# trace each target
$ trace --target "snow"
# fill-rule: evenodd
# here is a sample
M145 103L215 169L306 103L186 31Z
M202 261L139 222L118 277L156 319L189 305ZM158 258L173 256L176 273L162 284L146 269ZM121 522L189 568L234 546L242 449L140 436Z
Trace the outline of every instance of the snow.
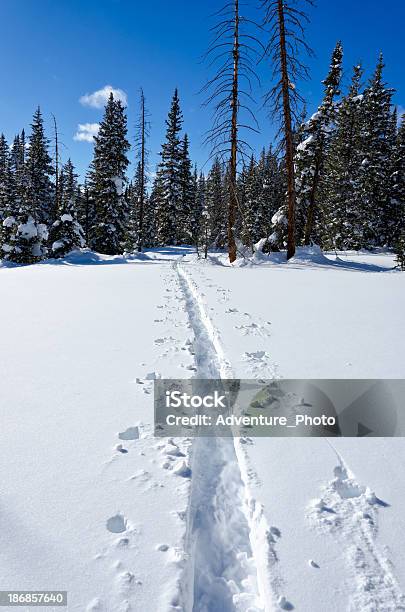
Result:
M315 139L313 135L308 136L305 140L298 144L297 149L299 151L304 151L314 140Z
M3 227L7 228L11 228L16 222L16 221L15 217L12 216L6 217L3 222Z
M52 243L52 251L56 251L65 248L65 244L64 240L59 240Z
M117 195L119 196L123 195L125 182L123 178L118 176L116 176L112 179L115 186Z
M61 217L61 221L64 222L73 222L73 218L71 214L63 214Z
M18 229L19 234L23 237L28 240L34 238L36 238L38 235L37 225L35 223L32 217L29 217L27 223L21 224L19 224Z
M230 266L224 253L210 253L208 260L197 260L189 247L154 249L143 254L110 257L82 249L64 258L27 266L0 266L0 280L6 297L0 304L2 440L3 454L0 472L2 487L0 522L2 541L0 568L3 583L10 589L58 588L68 590L69 609L110 612L126 610L187 611L204 611L343 610L388 611L402 608L405 585L405 517L403 502L405 446L402 439L215 438L153 438L153 380L167 377L404 378L405 334L403 323L404 274L394 269L394 256L384 253L323 253L316 247L300 249L288 263L284 253L256 253Z

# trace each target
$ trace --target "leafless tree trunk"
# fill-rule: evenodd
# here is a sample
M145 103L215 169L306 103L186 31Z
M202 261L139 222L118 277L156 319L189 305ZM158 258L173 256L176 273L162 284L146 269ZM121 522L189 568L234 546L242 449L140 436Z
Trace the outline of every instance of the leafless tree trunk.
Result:
M290 88L288 72L286 44L285 24L283 4L283 0L278 0L278 13L280 44L280 58L282 89L283 103L284 132L285 144L285 156L287 176L287 192L288 216L287 260L295 254L295 189L294 166L294 150L290 99Z
M258 54L252 43L262 44L252 35L241 30L241 24L253 23L240 15L239 0L231 0L217 14L222 18L213 29L215 37L206 54L211 60L210 65L220 61L221 63L215 75L202 90L211 92L205 104L214 103L214 116L213 127L207 133L205 143L211 144L211 158L217 157L226 162L229 171L228 180L228 208L227 237L229 261L234 262L237 256L234 228L238 206L237 181L239 160L246 155L246 149L250 148L246 141L240 138L240 127L257 132L257 122L249 106L252 88L251 79L256 78L255 65L251 59L252 52ZM241 111L248 115L248 120L240 120ZM251 119L255 127L248 124ZM247 87L241 85L242 79Z
M262 6L265 10L264 26L270 25L270 39L264 54L273 62L273 78L277 78L277 82L266 96L266 102L270 104L272 115L277 118L281 126L282 142L287 176L287 217L288 221L287 236L287 259L294 255L296 246L295 233L295 204L296 200L294 166L294 144L293 119L297 121L299 111L298 106L303 101L296 88L294 79L308 77L308 70L299 58L299 48L302 47L308 54L313 53L304 40L303 22L308 21L306 14L297 8L299 1L287 0L262 0ZM300 0L311 5L313 0Z
M138 239L137 250L142 253L144 238L144 225L145 203L146 174L147 168L147 156L146 141L148 136L149 136L150 124L147 119L149 115L148 111L146 110L144 93L141 87L140 94L140 115L137 127L137 133L138 155L140 162L140 183L139 187L140 191L139 202L138 231Z
M60 208L60 194L59 171L59 151L58 132L56 118L52 113L54 128L55 152L55 189L54 212L54 220L57 216Z
M237 205L237 193L236 189L237 177L237 152L238 130L239 78L239 0L235 0L234 31L233 56L233 72L232 95L231 143L230 169L229 184L229 192L228 227L228 251L230 264L236 260L236 246L234 232L235 217Z

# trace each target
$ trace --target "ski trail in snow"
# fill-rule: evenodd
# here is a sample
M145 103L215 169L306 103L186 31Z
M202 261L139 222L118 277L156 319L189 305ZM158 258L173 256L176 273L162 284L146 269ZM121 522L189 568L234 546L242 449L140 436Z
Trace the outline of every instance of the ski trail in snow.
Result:
M349 611L375 612L377 611L392 612L405 609L405 597L394 574L392 564L386 553L381 550L377 544L379 510L389 505L378 498L370 488L360 484L340 454L328 439L326 441L338 458L338 464L334 469L334 477L324 489L322 497L312 502L309 511L309 518L319 528L333 534L338 538L343 539L348 564L354 579L354 593L351 589Z
M256 612L273 610L279 593L271 579L270 568L276 559L273 535L265 519L263 509L250 494L248 468L241 439L210 437L195 438L191 459L193 476L188 521L187 551L189 555L187 609L196 612ZM197 369L196 378L202 379L217 378L226 379L233 378L231 367L224 354L218 333L206 311L202 298L195 284L179 262L175 266L194 337L195 360Z

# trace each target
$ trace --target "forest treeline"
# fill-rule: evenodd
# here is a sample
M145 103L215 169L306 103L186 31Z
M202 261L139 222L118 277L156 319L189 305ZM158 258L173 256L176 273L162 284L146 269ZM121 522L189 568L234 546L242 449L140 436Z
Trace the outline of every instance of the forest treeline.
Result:
M387 247L397 250L399 263L404 266L405 226L405 116L399 117L392 103L393 90L385 83L383 56L379 58L373 74L365 79L361 65L354 66L350 86L342 92L343 47L339 41L332 54L329 70L323 82L324 94L316 112L310 117L292 115L290 169L286 140L281 138L281 145L267 143L257 155L232 146L237 126L233 104L241 103L231 99L229 126L230 157L214 147L210 170L202 172L191 161L178 90L174 92L166 122L166 134L160 153L160 160L152 179L148 159L149 119L142 91L135 147L131 149L128 138L126 108L110 94L94 145L94 156L84 182L80 185L72 161L61 162L56 119L52 139L45 132L41 109L35 110L28 138L24 130L9 144L3 134L0 138L0 209L2 258L17 263L32 263L46 257L63 257L73 249L86 246L96 251L110 255L168 245L192 244L203 257L210 248L228 248L231 240L242 251L242 247L272 251L286 249L289 240L298 245L318 244L325 250ZM130 156L136 160L134 177L127 177ZM288 122L283 122L284 135L288 133ZM287 87L294 92L292 80Z

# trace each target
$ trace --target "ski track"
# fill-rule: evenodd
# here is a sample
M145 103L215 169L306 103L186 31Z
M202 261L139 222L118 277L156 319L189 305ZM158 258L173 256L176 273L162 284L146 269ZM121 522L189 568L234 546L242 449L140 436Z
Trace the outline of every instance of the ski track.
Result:
M161 468L183 478L190 485L190 500L185 516L184 550L177 549L180 574L173 591L162 598L162 609L178 612L269 612L295 609L284 593L285 581L281 573L277 548L281 534L279 528L268 525L263 506L252 496L251 489L259 480L247 452L250 438L199 437L194 439L168 440L157 445L156 449L163 458ZM323 489L322 498L311 501L306 517L312 526L340 542L352 580L347 586L348 612L392 612L405 609L405 598L395 577L389 555L377 545L378 514L387 504L378 498L369 488L359 484L349 467L330 441L325 439L339 461L334 470L334 477ZM173 329L181 325L173 316L177 309L179 291L188 320L187 325L194 337L183 344L167 333L156 338L154 344L163 349L156 362L183 351L184 359L179 365L198 379L234 379L232 368L223 351L219 333L208 314L203 294L187 272L181 256L171 266L171 272L166 279L169 284L174 280L175 289L166 287L163 304L157 307L164 317L154 322L171 324ZM143 583L117 558L116 551L122 546L127 547L138 534L138 529L119 512L106 520L106 530L118 537L96 557L113 557L111 594L116 612L130 612L134 587ZM120 431L112 458L105 463L105 468L125 454L143 437L152 435L148 427L140 423ZM243 355L256 378L269 363L270 357L264 350ZM145 380L135 379L143 393L152 394L153 378L160 377L158 371L148 373ZM129 478L147 486L151 474L140 470ZM89 611L104 610L104 602L95 597L85 608ZM216 288L225 304L229 299L226 291ZM233 328L243 333L249 326L240 325ZM275 366L271 368L271 377L279 377ZM165 552L169 547L163 543L158 549ZM239 310L227 308L227 313L234 314Z
M186 579L189 584L186 607L194 612L249 612L274 610L280 595L281 580L271 576L270 568L277 560L275 549L277 530L271 530L267 524L262 507L252 496L249 490L249 481L252 476L243 447L246 440L237 438L202 437L195 439L191 459L193 476L188 521L188 530L186 546L189 558ZM175 266L194 337L194 346L197 378L233 379L231 367L223 352L218 333L207 313L202 298L196 286L179 262ZM292 609L292 605L285 600L285 609Z
M359 483L343 458L328 439L326 441L338 458L338 464L334 469L334 477L324 488L322 497L311 502L307 516L314 526L324 532L332 534L344 544L347 565L353 577L353 585L350 585L348 611L353 612L390 612L405 610L405 597L394 575L392 564L386 552L383 552L377 544L379 511L390 505L377 497L371 489Z
M277 540L282 536L276 527L269 527L262 506L250 493L249 484L258 480L244 447L250 442L248 438L196 438L191 459L193 468L192 491L189 513L187 548L190 560L188 577L193 583L194 588L189 600L189 608L196 612L218 612L295 609L283 593L284 581L278 566ZM311 504L308 514L309 521L322 531L332 533L341 541L348 568L354 580L347 586L348 608L349 612L392 612L405 609L405 598L395 577L388 555L377 546L378 512L387 505L368 488L359 484L349 467L329 441L325 440L336 454L339 464L334 471L335 478L325 487L324 496ZM178 261L175 266L193 333L196 365L198 378L233 378L231 367L223 352L219 335L206 311L202 295L182 264Z

